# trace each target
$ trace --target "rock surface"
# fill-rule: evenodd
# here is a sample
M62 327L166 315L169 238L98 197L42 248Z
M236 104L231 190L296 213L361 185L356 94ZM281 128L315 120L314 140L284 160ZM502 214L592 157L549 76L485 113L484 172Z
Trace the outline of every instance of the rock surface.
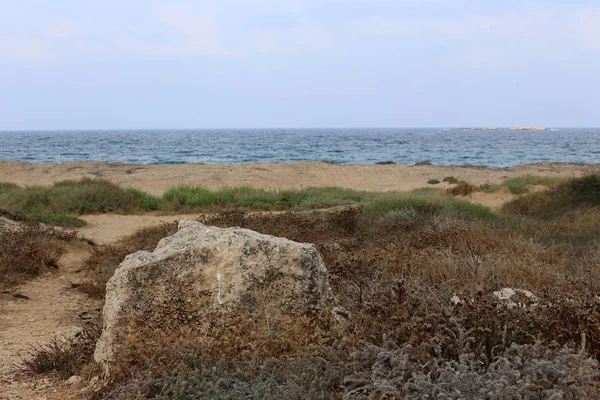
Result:
M127 361L127 353L144 349L144 341L149 342L148 335L162 334L166 337L194 337L200 340L215 332L215 324L232 324L231 318L238 317L263 321L270 330L281 329L285 322L300 316L328 312L333 309L334 301L328 281L326 268L314 245L299 243L238 228L221 229L190 220L181 220L177 233L161 240L153 253L142 251L129 255L119 267L107 285L106 300L103 312L103 331L95 351L95 360L100 363L107 375L118 374Z

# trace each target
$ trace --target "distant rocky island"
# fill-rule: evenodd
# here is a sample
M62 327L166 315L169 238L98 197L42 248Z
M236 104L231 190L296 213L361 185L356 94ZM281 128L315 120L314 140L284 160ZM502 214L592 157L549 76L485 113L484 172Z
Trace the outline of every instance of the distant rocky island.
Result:
M487 127L481 128L477 127L474 127L470 128L456 128L453 130L466 131L493 131L500 130L523 131L544 131L548 130L548 128L542 127L517 127L507 128Z

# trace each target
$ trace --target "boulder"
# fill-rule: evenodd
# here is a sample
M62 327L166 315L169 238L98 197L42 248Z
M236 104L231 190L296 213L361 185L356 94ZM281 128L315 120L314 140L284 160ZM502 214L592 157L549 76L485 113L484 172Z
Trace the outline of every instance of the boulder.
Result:
M208 226L194 220L181 220L179 230L172 236L162 239L152 253L140 251L126 257L107 284L105 304L103 310L103 330L93 355L107 375L119 374L131 351L143 351L145 342L150 342L150 336L161 334L165 337L183 337L205 340L211 335L218 335L218 328L235 324L235 318L261 321L260 325L271 331L282 331L287 323L301 316L324 315L333 316L332 321L342 318L343 311L337 311L328 281L327 271L315 245L297 243L286 239L261 234L247 229L235 228L222 229Z

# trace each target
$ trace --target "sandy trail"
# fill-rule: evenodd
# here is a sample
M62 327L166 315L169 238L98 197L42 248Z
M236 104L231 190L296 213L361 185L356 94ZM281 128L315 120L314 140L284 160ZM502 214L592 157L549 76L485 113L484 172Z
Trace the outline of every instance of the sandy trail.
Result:
M447 176L453 176L477 185L488 182L496 185L507 178L526 175L573 177L592 172L600 173L600 164L582 165L551 163L543 163L511 167L507 169L475 167L389 165L365 165L331 164L320 162L308 162L216 165L194 164L172 165L137 165L118 163L94 162L81 162L38 164L16 161L0 161L0 182L12 182L21 185L47 185L60 180L101 177L123 186L133 187L158 196L177 184L189 184L200 185L213 189L229 186L251 185L258 188L273 189L296 189L304 187L336 186L358 190L379 191L406 191L427 186L428 179L442 179Z
M97 244L102 245L113 243L124 237L128 236L143 228L153 227L165 223L178 221L185 218L196 219L200 214L192 214L165 216L143 215L129 215L102 214L98 215L86 215L79 217L89 224L77 230L82 237L92 240Z
M101 303L90 299L85 295L70 288L72 282L79 282L83 277L80 268L82 262L89 254L89 246L80 242L69 245L68 251L60 260L59 271L49 272L6 293L0 294L0 399L15 400L46 399L50 400L69 399L84 399L83 395L76 390L67 387L53 376L27 376L15 371L15 366L20 360L19 354L25 354L32 346L47 343L54 337L71 337L81 329L80 315L97 313ZM29 297L25 299L13 297L12 293L18 293Z

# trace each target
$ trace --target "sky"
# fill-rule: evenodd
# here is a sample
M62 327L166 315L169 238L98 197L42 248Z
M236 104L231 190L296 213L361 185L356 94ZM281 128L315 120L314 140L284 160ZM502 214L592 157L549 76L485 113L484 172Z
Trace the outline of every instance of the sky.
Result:
M600 2L596 0L543 1L513 0L262 0L176 1L128 0L0 0L0 130L57 129L126 129L316 127L418 127L511 126L600 127Z

